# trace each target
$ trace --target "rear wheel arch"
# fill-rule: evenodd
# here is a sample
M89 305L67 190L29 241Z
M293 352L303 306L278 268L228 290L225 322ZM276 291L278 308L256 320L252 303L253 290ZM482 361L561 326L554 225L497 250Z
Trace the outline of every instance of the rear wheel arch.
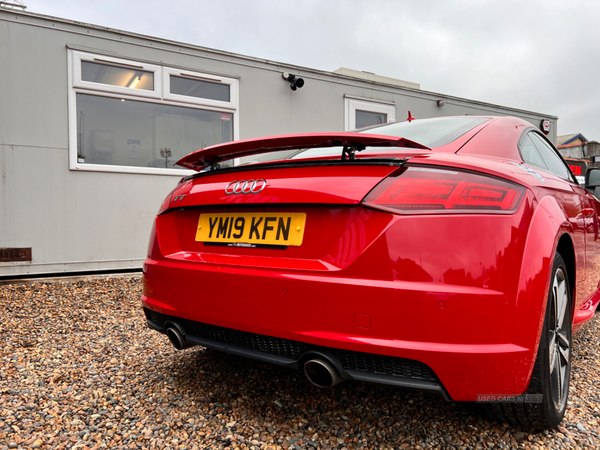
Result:
M550 283L541 338L536 353L535 365L526 391L519 401L515 400L506 402L490 403L489 407L496 420L508 422L512 427L543 429L556 427L564 417L567 406L571 365L572 331L572 299L567 264L557 248L553 259Z
M571 299L575 299L575 288L577 280L576 277L576 264L574 247L571 236L567 233L564 233L559 239L556 250L562 257L566 267L570 286L569 286L571 294ZM574 312L575 302L572 300L571 305L572 319L574 316Z

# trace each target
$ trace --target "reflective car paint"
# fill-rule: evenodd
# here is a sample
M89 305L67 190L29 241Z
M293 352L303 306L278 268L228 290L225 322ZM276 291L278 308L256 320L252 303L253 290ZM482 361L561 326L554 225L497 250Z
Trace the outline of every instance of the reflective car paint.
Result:
M598 291L600 251L598 237L599 202L580 186L537 168L522 169L517 142L530 125L518 119L506 118L489 121L441 149L425 153L409 149L380 154L407 158L410 167L452 167L500 177L528 188L515 214L396 215L367 208L359 203L377 183L398 169L392 166L370 166L351 163L328 167L268 167L258 164L224 172L201 174L180 184L171 195L186 195L183 199L164 208L156 220L144 269L143 306L154 311L195 321L322 346L412 359L429 365L453 400L475 400L478 394L519 395L527 390L542 329L554 253L559 248L572 272L574 299L573 312L574 330L591 318L600 298ZM307 212L306 245L286 250L207 246L193 239L200 212L230 211L233 206L240 211ZM230 181L253 178L267 180L267 188L254 196L227 196L223 190ZM369 326L356 326L356 316L369 318Z
M384 178L398 168L394 166L336 166L312 167L308 170L303 167L277 168L262 172L242 173L232 177L233 173L212 174L209 172L198 178L184 182L175 189L174 195L186 195L186 197L172 206L185 207L199 205L259 204L270 203L347 204L358 204L371 189ZM266 187L259 193L252 195L228 195L225 189L231 181L245 179L267 179ZM329 189L323 190L323 184L327 184Z
M180 159L174 164L194 170L199 170L212 164L227 159L285 150L316 148L350 145L389 147L407 147L428 150L428 147L401 137L384 136L368 134L346 133L313 133L309 134L299 134L275 136L264 138L254 138L224 143L198 150Z

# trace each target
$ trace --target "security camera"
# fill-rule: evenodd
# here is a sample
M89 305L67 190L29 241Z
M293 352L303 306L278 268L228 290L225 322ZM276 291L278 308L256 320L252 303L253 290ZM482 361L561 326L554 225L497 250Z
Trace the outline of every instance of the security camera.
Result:
M291 81L291 82L290 86L292 90L296 90L298 88L302 88L304 85L304 80L301 78L296 78L295 80Z
M290 88L294 91L298 89L296 88L302 88L304 85L304 81L302 78L298 78L294 75L283 71L282 76L286 81L290 82Z

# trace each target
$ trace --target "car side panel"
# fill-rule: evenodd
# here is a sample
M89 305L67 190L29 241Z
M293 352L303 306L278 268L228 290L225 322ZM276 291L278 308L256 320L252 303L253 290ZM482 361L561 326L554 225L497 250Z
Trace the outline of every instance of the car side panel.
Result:
M579 186L564 180L549 172L539 169L539 173L543 176L544 182L532 187L532 191L538 200L541 207L545 209L557 223L556 229L561 226L569 233L574 250L576 280L570 280L572 286L575 290L573 300L575 312L582 306L592 293L585 285L587 275L586 266L586 237L583 201ZM549 235L544 237L548 239Z
M514 329L517 336L524 336L518 329L526 329L531 331L528 335L528 340L521 343L531 349L536 356L542 330L553 261L559 238L562 233L569 233L569 227L568 222L554 200L549 197L538 204L533 215L527 235L518 282L518 286L515 305L517 313L513 324L507 325ZM526 374L523 380L523 388L521 394L527 388L535 362L535 356L528 361L527 367L520 375Z
M585 302L589 301L590 299L598 290L600 279L600 236L599 232L600 214L600 202L591 194L585 189L578 187L577 189L582 198L582 212L585 234L586 264L586 274L585 283L581 286L577 286L580 290Z

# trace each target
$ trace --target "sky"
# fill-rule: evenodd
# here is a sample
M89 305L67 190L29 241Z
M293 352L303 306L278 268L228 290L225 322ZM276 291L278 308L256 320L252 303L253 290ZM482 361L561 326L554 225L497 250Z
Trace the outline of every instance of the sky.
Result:
M345 67L418 83L423 90L537 112L558 117L558 134L582 133L588 140L600 140L600 30L600 1L558 0L187 0L105 0L98 2L75 0L21 0L29 11L290 64L328 71Z

